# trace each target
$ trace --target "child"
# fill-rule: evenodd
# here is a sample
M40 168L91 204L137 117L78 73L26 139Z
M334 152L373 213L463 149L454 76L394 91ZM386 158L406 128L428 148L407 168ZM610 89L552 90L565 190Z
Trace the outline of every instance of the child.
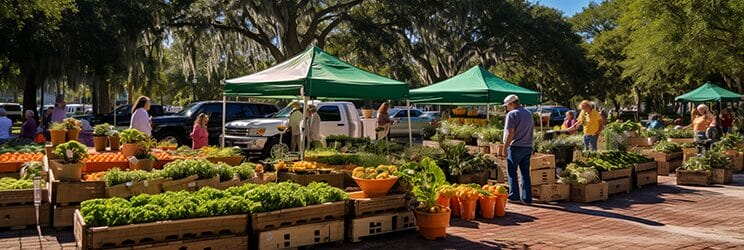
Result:
M208 117L205 113L200 113L194 123L192 131L190 135L192 139L192 149L199 149L203 147L208 145L208 134L207 127Z

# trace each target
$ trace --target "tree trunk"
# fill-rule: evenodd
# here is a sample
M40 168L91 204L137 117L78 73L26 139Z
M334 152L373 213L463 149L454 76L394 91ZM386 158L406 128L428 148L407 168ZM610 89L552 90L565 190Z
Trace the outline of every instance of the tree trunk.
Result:
M37 81L35 72L30 72L26 74L26 80L24 88L23 99L23 105L24 109L29 110L37 110L36 97L36 83Z
M110 86L109 82L103 80L103 79L99 78L95 80L98 84L99 88L97 98L98 96L98 107L99 105L97 112L104 113L106 113L112 110L110 94L109 93Z

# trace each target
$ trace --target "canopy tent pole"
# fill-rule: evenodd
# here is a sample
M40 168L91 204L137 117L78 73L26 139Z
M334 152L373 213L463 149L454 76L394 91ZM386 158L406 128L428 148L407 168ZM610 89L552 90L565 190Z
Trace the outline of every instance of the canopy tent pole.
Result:
M490 105L488 102L486 105L486 111L487 125L490 125Z
M406 99L407 110L408 122L409 143L409 147L413 146L412 133L411 113L411 108L410 101L409 99Z
M540 132L543 132L544 130L543 126L542 109L542 95L539 95L538 113L539 114Z
M225 136L226 128L225 130L226 118L226 97L223 93L222 108L222 122L221 131L222 131L220 139L220 146L223 147L225 146Z
M300 160L304 160L305 138L305 131L307 127L307 121L306 117L308 105L308 98L309 97L305 96L304 90L304 86L302 91L301 91L304 104L303 105L302 124L302 128L300 131L300 142L299 146L300 154Z

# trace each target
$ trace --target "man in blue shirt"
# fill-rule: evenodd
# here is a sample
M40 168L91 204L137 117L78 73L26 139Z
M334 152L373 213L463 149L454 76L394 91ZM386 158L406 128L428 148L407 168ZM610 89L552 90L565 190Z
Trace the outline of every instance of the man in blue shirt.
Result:
M515 95L510 95L505 98L503 103L507 110L504 132L504 143L508 154L507 161L507 169L509 189L509 194L508 199L513 202L519 202L521 192L521 201L526 204L531 204L532 200L530 172L530 160L533 141L533 131L534 123L532 113L520 105L519 98ZM517 181L517 170L519 170L521 176L520 181ZM520 189L519 182L521 182L522 184Z
M661 120L660 115L656 114L654 116L653 114L651 121L648 123L647 128L650 129L663 129L664 125L662 121Z

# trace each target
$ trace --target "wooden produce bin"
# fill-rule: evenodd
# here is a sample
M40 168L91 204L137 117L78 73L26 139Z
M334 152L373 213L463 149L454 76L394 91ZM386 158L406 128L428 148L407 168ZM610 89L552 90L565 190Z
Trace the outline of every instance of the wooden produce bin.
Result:
M570 185L563 183L557 183L555 184L549 184L536 186L532 186L532 195L535 200L542 202L565 201L570 200Z
M600 171L600 176L602 180L610 180L628 177L632 177L632 168L626 168L622 169L617 169L609 171Z
M37 225L36 208L32 201L31 205L0 206L0 228L9 228L10 230L25 229ZM51 209L49 203L40 204L39 211L39 225L44 227L50 225L50 213Z
M578 202L585 202L604 201L608 199L608 184L605 182L594 184L570 184L571 191L570 192L571 197L571 201Z
M725 169L714 168L711 170L712 178L711 184L729 184L733 182L733 170L731 169Z
M507 157L507 155L503 153L505 145L503 144L498 144L490 143L489 146L490 150L489 150L491 154L502 157Z
M646 171L640 172L634 174L635 185L637 188L641 188L644 186L650 185L654 185L658 183L658 177L657 170L650 170Z
M624 142L625 145L632 147L650 147L656 142L656 138L638 137L628 137ZM650 144L648 143L651 142Z
M623 177L625 178L621 178L612 180L608 180L606 181L608 186L608 195L618 194L623 193L630 193L632 184L632 179L628 177Z
M287 227L261 232L257 234L258 248L262 250L267 249L282 249L295 248L333 242L344 241L344 220L335 220L333 221L323 222Z
M683 152L665 153L660 152L656 152L652 150L647 150L642 153L646 156L652 158L657 162L669 162L674 160L681 159L683 156Z
M658 167L658 163L654 161L650 162L644 163L634 165L633 170L635 173L647 171L652 170L656 170Z
M300 174L289 172L279 172L278 176L279 182L290 180L301 185L307 185L313 182L321 182L326 183L334 187L344 189L344 173L315 174Z
M439 143L437 141L427 140L423 140L423 146L428 147L435 148L439 148Z
M676 174L676 181L677 185L682 185L705 186L709 186L712 182L712 175L711 171L693 171L687 170L677 169Z
M683 162L686 162L688 159L697 155L697 149L695 148L683 148Z
M667 176L671 173L675 173L676 169L682 166L682 161L681 159L677 159L669 162L657 162L658 164L657 173L658 175Z
M344 220L347 210L346 201L333 202L309 206L285 209L261 213L256 213L250 214L250 224L253 232L259 232L306 224L337 220Z
M537 170L531 170L530 173L531 185L538 186L538 185L555 184L556 180L556 174L555 169L541 169Z
M349 207L348 215L352 218L356 218L392 212L398 212L402 210L407 210L408 200L405 194L391 194L386 196L369 198L361 191L349 193Z
M238 157L213 157L205 158L209 161L213 163L223 162L231 166L239 166L243 161L245 157L241 156L236 156Z
M54 172L49 171L49 182L51 186L51 192L52 218L52 226L56 228L68 227L73 226L73 214L75 209L79 209L82 201L99 198L107 198L104 181L88 181L72 182L60 181L55 178Z
M143 248L143 246L155 245L171 242L180 246L185 242L192 245L199 246L195 242L202 240L213 240L217 237L227 239L222 244L227 244L224 249L232 249L245 248L247 244L247 215L233 215L199 218L154 222L130 225L93 227L86 225L78 209L74 213L74 233L77 245L81 249L96 249L122 247L128 247ZM236 240L232 237L242 237L246 240ZM213 242L213 246L221 246Z
M417 229L414 215L412 211L405 210L407 211L401 211L374 215L350 220L347 224L347 236L350 242L360 242L361 238L374 235L378 235L396 232L406 230Z
M127 198L138 195L143 194L157 194L162 193L162 183L165 182L165 179L156 179L154 180L146 180L130 183L121 184L108 187L106 187L106 192L108 197L116 197Z
M670 142L680 144L688 143L692 143L694 142L694 138L667 138L667 141Z

